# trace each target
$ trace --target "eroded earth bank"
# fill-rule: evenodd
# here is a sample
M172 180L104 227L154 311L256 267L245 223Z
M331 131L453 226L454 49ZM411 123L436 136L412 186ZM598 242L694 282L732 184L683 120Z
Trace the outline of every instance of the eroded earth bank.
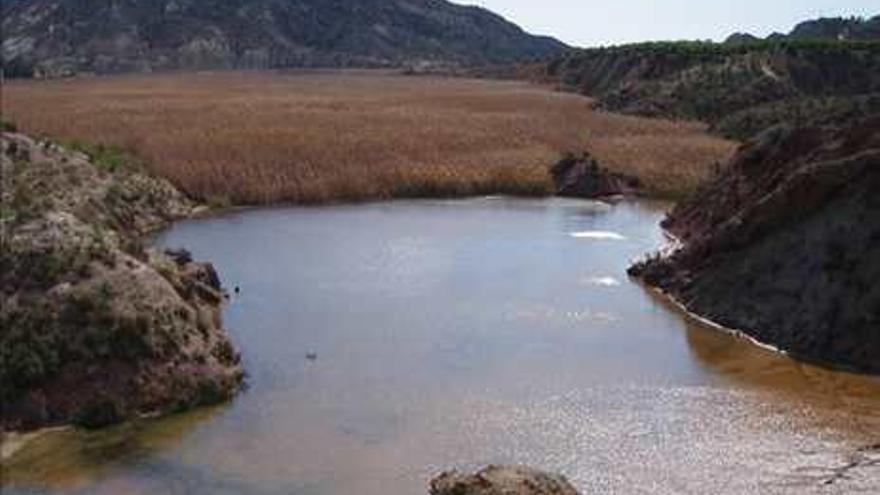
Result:
M843 126L775 127L743 146L718 177L672 211L663 225L683 246L668 256L655 256L630 268L630 273L677 298L688 309L729 328L737 330L800 358L868 372L880 372L880 259L880 118L874 117Z

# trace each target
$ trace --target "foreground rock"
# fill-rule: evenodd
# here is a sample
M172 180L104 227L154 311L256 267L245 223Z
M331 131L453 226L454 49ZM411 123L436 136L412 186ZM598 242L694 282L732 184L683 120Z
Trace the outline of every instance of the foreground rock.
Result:
M641 184L638 178L633 177L611 171L601 166L590 154L586 152L580 155L569 154L564 157L551 168L551 173L554 182L557 195L568 197L575 197L591 199L623 195L634 195L639 193L641 189Z
M73 422L97 427L140 413L164 412L231 398L242 382L240 360L220 322L221 291L218 278L210 264L194 262L182 253L170 254L142 248L141 235L195 211L194 205L168 183L127 170L103 171L85 155L8 132L2 135L2 251L0 255L0 288L3 300L0 316L0 423L4 431Z
M573 486L562 476L545 473L531 468L519 466L496 466L492 465L474 474L464 474L453 471L443 473L430 482L430 495L579 495Z
M669 256L659 256L634 265L629 272L676 297L690 310L803 358L870 372L880 372L880 254L880 116L841 127L775 128L741 148L721 176L691 199L678 205L663 224L666 229L680 239L682 247Z

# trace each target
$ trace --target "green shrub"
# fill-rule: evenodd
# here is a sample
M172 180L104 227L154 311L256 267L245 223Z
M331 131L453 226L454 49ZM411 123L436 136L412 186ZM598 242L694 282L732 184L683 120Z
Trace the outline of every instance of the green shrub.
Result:
M110 173L116 172L125 166L129 159L129 155L121 149L113 146L109 146L101 143L96 144L78 140L68 141L62 144L69 149L81 152L87 155L93 164L100 169Z
M4 308L0 314L0 326L3 330L0 334L0 402L11 400L19 396L22 391L56 373L59 369L61 358L59 342L57 335L57 326L48 307L28 300L21 300L13 307Z
M12 122L1 119L0 120L0 132L16 132L18 131L17 126L13 123Z

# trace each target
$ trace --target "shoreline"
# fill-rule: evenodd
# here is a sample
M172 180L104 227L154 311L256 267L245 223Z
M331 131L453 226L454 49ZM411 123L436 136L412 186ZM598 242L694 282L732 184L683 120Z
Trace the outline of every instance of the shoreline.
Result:
M73 425L61 425L57 426L48 426L29 431L20 432L18 431L0 431L0 467L6 461L14 457L18 452L31 443L43 436L49 434L71 430L75 428Z
M727 327L697 313L692 311L681 301L671 293L650 285L639 277L630 276L631 279L636 280L639 284L668 301L674 307L687 317L714 329L738 338L742 338L762 349L788 357L792 357L788 352L771 344L765 343L753 337L743 330ZM679 237L660 226L663 235L667 238L668 242L657 250L663 258L668 258L677 251L683 248L684 244Z

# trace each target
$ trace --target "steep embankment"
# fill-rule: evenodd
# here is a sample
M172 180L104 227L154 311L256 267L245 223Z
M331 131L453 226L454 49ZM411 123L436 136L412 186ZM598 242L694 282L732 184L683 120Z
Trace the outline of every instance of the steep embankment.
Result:
M691 199L678 205L663 224L684 245L670 256L654 257L631 268L631 273L678 298L690 310L801 357L871 372L880 371L880 233L880 116L839 127L775 128L741 148L717 180L706 186Z
M866 116L875 107L880 87L880 43L872 41L785 40L732 44L722 44L695 42L651 43L571 52L548 64L547 74L568 87L597 98L597 106L607 110L631 114L703 120L711 124L715 132L731 138L744 139L774 124L813 125L819 123L839 123L854 116Z
M307 67L449 67L487 63L502 63L555 56L568 47L553 38L531 35L501 17L483 8L459 5L442 0L70 0L7 0L2 4L3 62L7 75L29 77L52 77L84 72L143 72L172 69L195 69Z
M239 358L220 323L220 306L223 297L217 276L210 264L193 262L185 252L165 253L141 247L139 236L195 211L195 206L166 182L127 170L114 157L100 156L91 162L88 156L17 134L4 133L0 142L0 164L2 168L2 249L0 253L0 287L3 302L0 312L0 430L22 429L74 421L91 427L106 424L137 413L160 412L224 400L234 394L243 380Z

